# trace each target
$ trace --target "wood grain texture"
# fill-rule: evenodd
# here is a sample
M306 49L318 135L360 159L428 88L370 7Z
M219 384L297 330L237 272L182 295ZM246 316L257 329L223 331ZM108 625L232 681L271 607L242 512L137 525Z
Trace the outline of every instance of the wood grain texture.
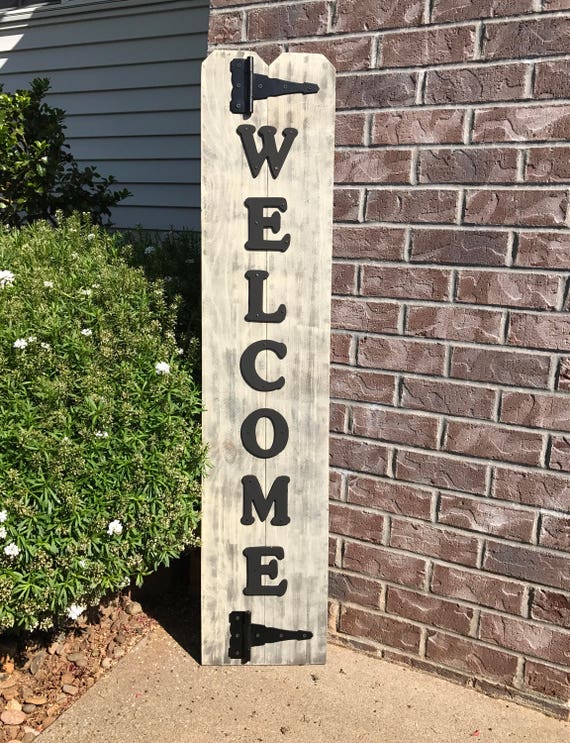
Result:
M245 120L229 112L229 60L250 52L216 51L203 64L202 95L203 353L204 436L212 466L204 483L202 541L202 662L208 664L236 664L228 658L230 611L250 610L253 623L314 633L311 640L274 643L252 648L252 664L287 664L324 663L326 639L328 503L328 446L330 287L334 118L334 70L322 55L282 54L269 69L255 54L255 72L294 81L318 83L319 94L286 96L255 102L254 112L246 124L275 126L279 147L283 128L294 127L299 132L277 180L270 178L266 163L257 178L252 178L236 128ZM285 253L246 251L247 217L244 199L257 196L286 198L288 209L281 216L281 231L271 239L291 234L291 245ZM247 526L241 525L242 498L241 477L255 474L266 494L277 476L289 476L289 525L272 527L270 519ZM281 413L289 425L289 441L284 451L272 459L256 459L243 448L240 437L241 423L250 412L267 406ZM283 547L285 554L276 581L288 580L285 596L245 596L246 568L243 548L262 545ZM259 354L257 371L270 380L285 376L284 388L266 393L256 392L243 381L238 368L241 354L250 343L267 338L287 345L287 356L281 361L272 353ZM284 303L288 313L282 324L245 323L248 292L244 273L252 268L270 272L265 285L266 312ZM271 443L272 433L259 430L259 440Z

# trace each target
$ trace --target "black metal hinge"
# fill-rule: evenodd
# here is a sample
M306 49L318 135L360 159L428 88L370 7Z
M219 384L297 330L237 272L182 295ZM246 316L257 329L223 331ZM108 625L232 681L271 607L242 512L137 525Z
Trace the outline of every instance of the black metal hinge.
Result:
M317 93L319 89L318 84L308 83L297 83L254 73L253 68L254 59L250 56L245 58L236 58L230 62L230 67L232 86L230 109L232 113L248 115L253 112L253 101L273 97L298 93L305 94Z
M251 647L265 644L293 640L301 641L310 639L314 636L312 632L301 630L293 631L251 623L251 611L234 611L229 614L230 634L229 656L233 659L241 659L242 664L248 663L251 659Z

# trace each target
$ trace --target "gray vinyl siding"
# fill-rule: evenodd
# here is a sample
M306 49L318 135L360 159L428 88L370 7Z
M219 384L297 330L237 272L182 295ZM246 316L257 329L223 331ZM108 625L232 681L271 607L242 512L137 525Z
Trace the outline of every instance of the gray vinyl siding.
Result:
M67 138L74 156L85 165L95 165L102 175L112 175L134 194L113 210L113 222L118 227L142 226L148 230L199 228L200 138L200 65L207 52L208 0L66 0L60 5L47 5L0 11L0 81L7 92L27 86L34 77L49 77L51 84L49 102L66 110Z

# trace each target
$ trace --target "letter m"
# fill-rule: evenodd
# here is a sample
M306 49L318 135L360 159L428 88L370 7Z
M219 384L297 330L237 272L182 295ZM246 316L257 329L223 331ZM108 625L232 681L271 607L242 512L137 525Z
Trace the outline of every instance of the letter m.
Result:
M265 521L273 507L274 513L270 523L277 526L286 525L291 521L288 515L288 485L291 479L286 476L277 477L270 489L266 498L256 476L246 476L242 478L243 494L243 503L241 523L245 525L252 525L254 521L253 510L254 506L260 520Z

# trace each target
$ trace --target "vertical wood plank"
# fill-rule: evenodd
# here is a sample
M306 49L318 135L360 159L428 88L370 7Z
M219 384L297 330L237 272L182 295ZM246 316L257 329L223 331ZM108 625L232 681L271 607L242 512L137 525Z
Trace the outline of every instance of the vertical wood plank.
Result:
M255 102L253 115L248 119L229 113L230 85L229 60L249 52L216 51L204 62L202 88L203 357L204 436L212 466L204 482L202 540L202 661L207 664L229 664L229 612L251 610L253 623L289 630L308 630L314 634L311 640L278 642L251 648L251 664L324 663L326 648L328 497L329 335L334 117L334 70L322 55L283 54L269 68L254 54L254 72L297 82L318 83L319 94L283 96ZM257 178L252 178L236 128L242 123L275 126L277 148L281 145L283 128L294 127L299 133L277 179L270 178L266 163ZM289 525L271 526L271 518L245 526L240 523L242 512L241 477L255 474L266 494L278 476L289 476ZM292 239L287 252L245 250L248 222L244 199L257 196L286 198L288 210L281 214L281 230L275 235L266 229L265 238L277 240L288 232ZM249 413L260 408L272 408L282 414L289 426L289 441L283 452L270 459L256 459L244 449L240 437L240 426ZM284 555L276 582L288 580L285 596L245 596L246 566L243 548L263 545L283 547ZM270 380L285 376L284 388L266 393L254 391L239 374L240 355L250 343L267 338L286 344L287 356L281 360L266 351L258 356L257 373ZM264 297L266 312L285 303L288 314L282 323L245 323L248 293L245 272L251 268L269 271ZM258 441L268 447L273 437L272 425L258 426Z

